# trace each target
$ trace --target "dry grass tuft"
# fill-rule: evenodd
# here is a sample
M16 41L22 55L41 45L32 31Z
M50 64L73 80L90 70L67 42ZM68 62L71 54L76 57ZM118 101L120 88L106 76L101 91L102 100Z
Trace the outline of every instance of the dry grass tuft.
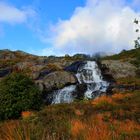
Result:
M73 136L77 136L80 132L81 131L85 129L86 125L80 121L78 120L72 120L71 123L72 129L71 127L72 134Z
M86 136L85 136L87 140L94 140L92 139L99 140L109 140L111 138L112 134L108 127L109 127L103 120L103 116L100 114L96 116L96 120L94 117L95 120L92 121L92 119L90 123L91 123L88 127L87 125L86 132L87 130Z
M82 131L84 135L83 137L87 140L113 140L111 139L118 140L124 139L129 140L139 140L140 134L140 125L135 122L130 120L123 121L113 120L108 121L110 122L105 122L104 119L104 114L99 114L97 115L90 118L92 119L88 120L88 124L86 124L83 131Z
M26 125L22 123L21 123L18 121L8 121L10 122L5 122L1 128L0 126L0 132L1 130L0 136L0 140L30 140L30 132L29 128L27 124Z

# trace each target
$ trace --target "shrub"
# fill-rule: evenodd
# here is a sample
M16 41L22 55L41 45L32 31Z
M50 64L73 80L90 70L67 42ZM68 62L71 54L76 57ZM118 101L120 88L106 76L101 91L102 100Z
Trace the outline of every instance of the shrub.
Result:
M24 111L34 109L39 109L41 104L41 93L38 88L33 82L33 81L26 76L22 74L18 73L13 73L3 79L0 83L0 120L7 119L13 119L20 117L21 112Z

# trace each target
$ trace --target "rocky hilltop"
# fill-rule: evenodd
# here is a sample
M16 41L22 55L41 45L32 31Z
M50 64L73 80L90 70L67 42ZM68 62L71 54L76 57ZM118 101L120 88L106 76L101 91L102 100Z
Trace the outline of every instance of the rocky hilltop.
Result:
M63 88L65 85L74 84L77 82L75 77L73 73L75 71L75 66L78 64L75 64L73 68L73 66L71 66L71 69L73 69L73 72L68 70L67 70L69 66L77 61L79 61L79 63L84 60L86 56L82 55L76 55L73 57L68 56L62 57L49 56L49 57L43 56L45 57L39 56L37 56L20 51L1 50L0 53L0 79L4 78L7 75L13 72L21 72L27 75L33 80L34 80L37 85L39 85L40 89L43 90L44 90L44 88L50 91L50 90Z
M48 56L38 56L26 53L22 51L21 51L0 50L0 79L4 77L12 72L22 72L27 75L31 77L40 87L43 90L44 87L50 90L55 88L59 89L69 84L73 84L77 82L74 75L76 72L80 64L81 64L86 60L93 60L96 58L92 58L88 56L80 54L78 55L72 56L72 57L67 55L63 57ZM137 59L138 53L136 56L136 52L139 53L140 51L138 48L136 51L134 50L123 52L117 55L105 57L101 58L99 64L101 69L104 76L104 77L109 79L112 78L116 81L117 79L129 77L135 77L139 71L139 67L134 63L137 63Z

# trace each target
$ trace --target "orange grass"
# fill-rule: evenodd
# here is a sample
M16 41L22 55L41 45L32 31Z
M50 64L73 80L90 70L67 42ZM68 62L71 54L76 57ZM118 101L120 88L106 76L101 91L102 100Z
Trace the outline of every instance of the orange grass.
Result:
M130 97L133 95L128 93L129 94L124 94L118 93L116 94L115 94L110 97L105 95L98 98L92 101L91 104L96 105L97 105L102 102L106 102L113 105L116 105L116 101L115 103L116 100L121 100L125 98Z
M72 133L74 133L77 137L81 134L83 134L83 139L90 140L122 140L120 139L129 140L139 140L140 134L140 124L136 122L133 120L123 120L125 121L116 120L111 114L111 112L107 111L109 112L105 112L94 114L92 114L88 119L83 122L76 121L75 124L72 124ZM106 96L103 96L92 101L90 103L96 107L101 106L101 110L104 107L100 105L105 105L102 103L106 103L114 106L119 104L120 103L116 101L122 100L126 98L131 97L134 95L132 94L125 94L117 93L119 94L114 94L114 95L110 97ZM119 116L124 116L127 111L124 110L120 108L120 109L116 111L121 115ZM107 107L106 105L105 107Z
M72 127L71 131L73 136L74 136L78 135L80 131L85 129L85 124L78 120L72 120L71 124L72 126Z
M92 101L91 104L96 105L97 105L102 102L106 102L110 104L115 104L115 102L111 99L113 98L103 95L105 96L102 96Z
M138 98L137 96L133 99L135 104L132 107L130 103L130 107L127 102L122 102L117 102L119 101L132 96L132 98L134 94L125 94L117 93L119 94L115 94L110 97L106 96L103 96L92 101L91 102L90 100L88 104L82 104L82 106L72 107L73 110L75 115L67 119L68 120L70 119L70 139L69 137L66 139L71 140L139 140L140 136L140 124L136 121L135 117L133 120L133 118L135 114L131 114L133 117L128 117L129 113L133 112L136 107L138 115L139 103L136 99ZM26 123L27 120L23 120L26 122L16 121L7 121L7 122L0 125L0 140L32 140L31 137L34 133L32 133L31 129L35 128L33 126L33 128ZM43 131L44 127L43 126L40 130L39 136L36 140L49 140L57 140L64 139L66 138L62 135L69 131L69 130L65 130L66 125L62 127L60 132L52 134L48 133L48 132L52 125L56 125L56 127L60 127L58 126L59 122L63 119L56 119L58 117L64 117L59 114L55 113L54 114L54 115L49 117L49 119L53 117L54 117L57 123L51 125ZM22 112L22 117L24 118L32 116L32 112L26 111L28 112ZM48 114L44 117L44 121L45 119L46 121L47 115L53 113L55 111L56 107L56 106L49 111L51 112L46 112ZM131 108L131 110L126 109L121 106L124 106L126 104L126 108L127 106ZM36 129L35 133L38 133L40 126L40 124ZM61 108L65 113L66 109L66 105ZM110 109L105 111L102 109L109 107L110 107ZM117 109L113 107L118 105L121 105ZM115 117L113 113L114 113L117 112L117 117ZM48 125L47 122L46 125ZM108 104L103 104L106 103ZM70 106L69 104L68 107ZM124 119L119 119L122 118Z
M0 126L0 132L1 130L0 136L0 140L30 140L30 133L29 128L27 124L26 125L22 123L21 123L18 121L8 121L10 122L5 122L2 126L1 128Z
M23 111L21 114L22 118L28 118L34 115L34 113L30 111Z
M129 120L123 121L113 120L113 119L108 122L105 122L104 119L105 114L98 114L94 116L90 116L92 117L84 123L78 120L73 120L72 123L72 130L71 128L72 133L75 138L76 139L79 135L83 135L83 139L86 140L121 140L121 139L128 140L139 140L140 132L140 125L133 121ZM139 134L136 134L137 133Z

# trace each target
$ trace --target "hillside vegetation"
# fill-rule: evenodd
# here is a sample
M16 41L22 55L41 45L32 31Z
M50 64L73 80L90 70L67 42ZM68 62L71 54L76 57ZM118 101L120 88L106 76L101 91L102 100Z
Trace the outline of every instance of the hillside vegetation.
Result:
M103 60L116 60L129 61L137 67L140 67L140 48L136 48L138 49L134 49L126 51L125 50L120 53L115 55L109 56L104 57Z
M123 50L121 53L113 55L104 57L103 59L108 59L115 60L122 59L131 58L135 58L139 57L140 53L140 48L136 48L138 49L127 50L129 51Z
M28 112L23 114L22 119L13 121L8 121L1 124L0 129L1 133L0 134L0 139L3 140L21 140L19 139L28 140L62 140L60 139L67 140L93 140L93 138L96 140L139 140L140 134L140 94L139 90L134 92L120 93L115 93L112 97L102 96L101 98L91 101L85 101L68 104L53 105L45 107L44 109L37 113L35 112L29 115L28 116Z
M128 51L124 51L119 54L111 56L108 56L101 58L101 63L107 64L107 71L102 74L111 74L114 78L114 80L112 92L108 91L106 95L100 97L94 100L76 100L72 103L68 104L64 104L52 105L47 106L45 105L41 106L40 110L32 110L35 108L28 107L24 106L23 102L18 102L19 98L18 93L15 99L17 103L21 103L25 108L20 110L18 113L18 119L1 121L0 124L0 140L139 140L140 136L140 67L140 48ZM82 60L87 60L87 58L85 59L78 56L74 58L69 56L61 57L44 57L32 56L22 53L26 59L21 58L21 61L19 58L20 55L9 59L9 55L6 55L8 58L2 57L0 65L1 69L0 74L9 68L13 60L12 67L15 73L21 73L26 76L25 81L20 78L21 82L15 81L18 86L14 85L14 89L11 91L8 85L13 86L12 82L4 85L1 91L5 88L8 93L14 93L17 91L17 86L19 90L20 89L22 96L27 98L33 95L33 97L37 96L33 94L34 88L38 88L31 82L42 82L43 77L45 82L48 81L44 79L49 75L50 78L52 73L55 74L57 73L60 77L66 69L64 67L70 66L74 62ZM39 75L35 75L39 78L39 80L35 78L29 79L27 77L28 73L31 74L35 73L39 71ZM30 96L25 95L25 87L29 84L27 83L31 84L27 94L31 93ZM2 81L8 78L11 71L2 77ZM12 109L9 104L5 107L10 110ZM68 71L64 73L69 73L71 77L73 73ZM7 94L9 100L11 98L11 94ZM6 95L1 94L6 101ZM56 80L53 77L53 80L48 80L52 82ZM33 101L33 106L38 105ZM37 92L37 95L41 96L40 92ZM18 67L17 66L23 69L14 69ZM21 52L17 52L15 53L21 54ZM26 62L23 68L23 63ZM26 100L28 105L29 100ZM18 61L15 62L16 58ZM8 62L7 64L4 61ZM29 68L29 71L26 69ZM9 66L9 62L11 61ZM11 79L15 80L15 78ZM39 103L38 101L35 102Z

